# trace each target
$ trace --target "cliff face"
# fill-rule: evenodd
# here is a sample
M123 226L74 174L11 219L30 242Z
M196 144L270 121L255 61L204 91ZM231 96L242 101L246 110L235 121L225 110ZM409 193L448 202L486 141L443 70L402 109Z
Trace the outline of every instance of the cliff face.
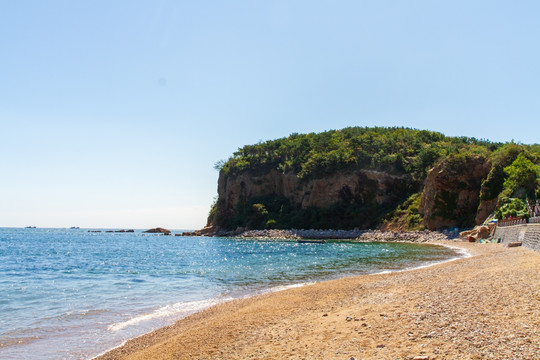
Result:
M408 175L398 176L383 172L368 170L362 170L351 172L338 173L322 178L307 180L300 179L293 173L284 174L272 169L267 174L253 175L246 173L235 176L227 176L221 173L218 182L218 207L216 217L219 226L219 219L231 219L237 216L239 206L253 199L258 199L266 197L279 197L286 200L291 208L300 211L312 208L324 209L341 204L345 205L353 203L366 207L390 208L396 203L403 199L412 183ZM372 223L366 220L365 224ZM357 225L362 228L362 223Z
M366 228L381 224L382 218L407 199L416 185L409 175L394 175L389 173L363 169L363 170L343 172L320 178L307 180L300 179L293 173L284 174L276 170L271 170L267 173L254 175L247 172L234 176L227 176L221 171L218 182L218 203L217 212L212 224L218 228L254 227L247 223L233 223L227 220L238 218L240 213L244 214L252 210L249 206L266 198L279 198L286 203L288 208L300 212L312 209L337 209L357 204L353 211L358 214L355 227ZM423 219L422 224L429 229L467 226L483 221L495 205L490 202L483 202L479 208L479 196L481 186L490 169L490 163L482 156L471 156L456 160L443 161L429 171L421 190L422 196L418 210Z
M363 199L374 197L375 201L380 205L394 201L400 197L400 190L407 186L410 180L407 176L395 176L387 173L367 170L362 170L355 173L339 173L328 177L306 181L301 181L295 174L282 174L275 170L271 170L268 174L253 176L245 174L234 177L230 177L220 174L218 185L219 200L224 200L225 209L234 210L241 200L273 194L279 194L290 200L292 205L303 208L312 207L328 207L347 196L358 196Z
M489 203L485 203L480 212L478 211L480 202L479 198L482 181L487 176L491 167L488 161L483 156L472 156L451 161L445 160L429 171L425 183L419 211L423 218L423 224L429 229L435 229L443 227L452 227L469 226L477 220L483 221L491 211Z

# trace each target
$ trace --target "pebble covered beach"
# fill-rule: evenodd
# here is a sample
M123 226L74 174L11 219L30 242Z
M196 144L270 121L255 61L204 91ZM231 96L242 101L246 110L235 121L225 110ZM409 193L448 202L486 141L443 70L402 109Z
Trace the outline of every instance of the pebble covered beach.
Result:
M132 340L99 358L106 359L318 359L539 359L540 353L540 254L524 248L504 248L499 244L482 244L451 242L451 246L457 246L469 252L472 256L420 269L383 274L359 276L323 282L279 292L224 303L190 316L173 325Z

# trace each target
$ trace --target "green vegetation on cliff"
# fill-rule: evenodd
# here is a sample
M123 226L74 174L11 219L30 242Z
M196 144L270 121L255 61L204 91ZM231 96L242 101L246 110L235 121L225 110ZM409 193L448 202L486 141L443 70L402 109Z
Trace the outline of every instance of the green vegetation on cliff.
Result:
M460 178L459 182L428 196L433 198L425 200L432 210L429 216L443 219L459 216L459 226L473 225L478 205L496 203L499 208L510 202L512 198L534 198L539 195L539 183L540 145L504 144L464 137L449 137L437 132L404 128L352 127L323 133L293 134L288 137L245 146L236 151L230 159L216 163L216 167L220 172L220 182L237 178L251 179L262 188L256 195L250 194L243 179L239 193L233 193L235 199L232 203L226 189L222 189L209 217L209 223L221 228L232 229L237 227L258 228L370 228L383 226L404 229L421 229L425 222L419 206L428 171L435 166L450 178ZM355 184L347 184L334 193L334 201L326 206L314 206L292 201L291 196L275 190L264 190L264 175L272 172L293 177L303 184L318 180L333 182L341 174L355 174ZM460 194L475 187L477 202L472 212L460 208ZM474 172L478 163L485 171L477 180L468 180L467 173ZM382 180L366 174L366 170L387 176ZM390 179L397 179L381 190L381 186L388 183Z
M521 199L517 198L511 199L501 207L497 209L496 214L497 218L504 219L512 217L513 218L520 217L525 218L529 218L529 214L527 208L525 204Z
M289 137L241 147L227 162L218 162L215 167L226 175L231 176L244 172L258 173L276 169L284 173L293 172L300 178L319 178L338 172L363 168L401 174L406 173L412 175L414 179L421 181L425 178L426 172L441 157L457 152L486 153L497 148L502 144L465 137L446 137L442 133L404 128L364 127L351 127L340 130L335 130L319 133L293 134Z

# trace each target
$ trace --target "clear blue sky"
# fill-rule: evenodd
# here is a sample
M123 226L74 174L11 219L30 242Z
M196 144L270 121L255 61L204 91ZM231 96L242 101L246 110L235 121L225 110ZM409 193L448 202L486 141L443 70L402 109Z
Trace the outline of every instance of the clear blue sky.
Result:
M294 132L314 132L351 126L403 126L500 141L540 142L540 2L536 1L136 1L6 1L0 1L0 226L80 227L123 227L146 228L156 226L183 229L202 227L216 190L218 174L212 166L243 145L286 136Z

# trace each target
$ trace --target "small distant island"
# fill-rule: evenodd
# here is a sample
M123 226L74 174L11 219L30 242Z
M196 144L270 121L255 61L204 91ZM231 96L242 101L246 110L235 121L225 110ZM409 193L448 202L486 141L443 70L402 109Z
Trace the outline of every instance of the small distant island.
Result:
M437 132L404 128L366 127L352 127L320 133L293 134L289 137L243 146L227 160L215 163L219 174L217 198L211 209L206 227L195 234L218 234L233 231L259 229L375 229L398 231L471 227L484 222L490 215L498 219L524 217L529 214L527 201L536 199L540 194L540 144L526 145L513 142L503 143L467 137L449 137Z

